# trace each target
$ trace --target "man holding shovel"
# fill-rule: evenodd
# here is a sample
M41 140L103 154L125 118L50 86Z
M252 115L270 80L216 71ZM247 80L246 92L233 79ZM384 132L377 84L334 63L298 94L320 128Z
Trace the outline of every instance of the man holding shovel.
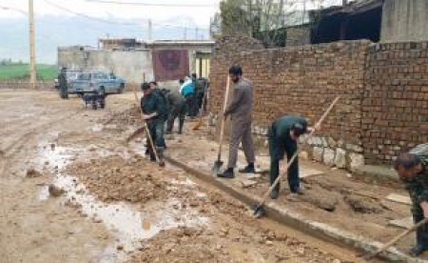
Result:
M217 177L230 178L234 178L234 169L236 166L237 161L239 144L242 142L243 148L248 164L245 168L238 171L242 173L254 173L255 169L254 165L255 157L253 141L251 132L251 128L253 104L253 89L250 81L242 77L242 67L237 65L230 67L229 72L230 80L234 83L233 96L232 100L228 105L224 113L224 119L231 115L232 129L230 138L229 153L229 157L227 169L223 173L219 173Z
M321 128L318 124L313 127L307 127L307 122L304 117L300 116L285 115L274 121L268 132L270 161L270 184L272 185L280 173L280 167L285 167L282 163L286 152L287 156L287 159L290 160L297 150L297 141L301 134L310 133L313 129L318 130ZM297 195L302 193L302 189L300 185L298 166L298 158L296 157L292 164L289 166L287 178L291 194L289 195L288 199L292 201L296 200ZM271 199L277 199L279 195L280 184L278 183L270 194Z
M141 99L141 108L143 113L143 117L146 122L158 154L160 159L165 149L164 132L164 124L167 117L167 105L165 105L165 101L159 96L156 93L152 88L151 90L150 84L145 82L141 85L144 95ZM148 143L148 151L150 155L151 161L156 161L156 157L154 151L151 147L151 143Z
M428 219L428 144L422 144L410 150L408 153L403 153L399 155L395 163L394 167L409 193L412 201L412 205L411 209L413 218L415 224L424 219ZM428 226L424 224L416 230L416 244L410 251L410 255L414 256L418 256L428 249Z

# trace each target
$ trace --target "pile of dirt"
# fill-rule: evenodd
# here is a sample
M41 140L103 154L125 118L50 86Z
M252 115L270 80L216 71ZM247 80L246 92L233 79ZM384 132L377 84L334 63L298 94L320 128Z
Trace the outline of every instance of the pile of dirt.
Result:
M370 199L354 195L349 195L351 196L345 196L344 199L347 204L356 212L358 213L369 214L373 214L382 213L384 209L381 206L381 205L374 201Z
M27 170L26 173L25 177L28 178L35 178L43 176L44 175L40 172L32 168L31 168Z
M119 126L121 126L136 125L141 124L141 115L140 111L138 107L134 107L124 110L111 112L104 118L100 119L99 123L106 124L115 124Z
M194 228L182 227L165 231L162 231L143 246L141 250L133 255L131 262L135 263L146 262L177 262L175 263L181 262L185 263L190 262L235 262L228 252L223 249L224 245L218 243L218 241L214 235L208 235L199 230Z
M101 200L107 202L115 201L146 202L155 199L161 199L168 195L168 187L170 184L161 173L164 172L147 160L137 155L129 159L125 159L117 155L113 155L108 157L100 159L93 159L89 162L85 162L73 163L67 167L66 173L79 178L84 185Z

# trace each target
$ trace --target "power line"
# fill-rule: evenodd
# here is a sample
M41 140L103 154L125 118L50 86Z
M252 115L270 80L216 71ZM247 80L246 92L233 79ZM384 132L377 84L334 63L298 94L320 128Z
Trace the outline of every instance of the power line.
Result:
M87 19L105 23L117 25L132 26L141 26L149 21L149 19L146 19L144 23L126 22L121 22L108 20L91 16L73 11L53 3L47 0L44 0L46 3L54 7L63 11L68 12L77 16L79 16ZM166 27L182 29L183 29L188 27L174 25L157 23L152 24L158 26L162 27ZM195 26L197 27L190 27L192 28L196 28L203 31L208 31L208 26L206 27L201 27Z
M134 2L126 2L110 0L85 0L88 2L93 2L109 4L128 5L150 6L157 7L172 7L177 8L175 7L194 8L209 8L216 7L219 5L217 4L170 4L154 3Z

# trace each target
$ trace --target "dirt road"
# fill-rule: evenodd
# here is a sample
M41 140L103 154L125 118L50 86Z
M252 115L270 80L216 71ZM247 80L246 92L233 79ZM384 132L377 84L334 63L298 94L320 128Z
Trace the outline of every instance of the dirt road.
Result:
M132 93L107 97L107 109L100 110L85 109L79 99L60 100L54 91L0 90L0 201L0 256L3 262L203 262L358 262L351 251L318 240L268 220L254 220L249 209L237 201L172 166L162 169L146 160L142 154L143 149L139 140L132 147L125 141L138 124L125 113L117 113L127 109L134 104Z

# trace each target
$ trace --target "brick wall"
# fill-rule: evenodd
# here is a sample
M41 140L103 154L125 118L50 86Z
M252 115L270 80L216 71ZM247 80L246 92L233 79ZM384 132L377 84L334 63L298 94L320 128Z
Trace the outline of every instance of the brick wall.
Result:
M420 143L428 143L428 43L424 42L416 43L400 43L374 44L370 46L367 58L367 68L365 78L364 99L362 103L362 129L364 154L367 163L374 164L390 164L398 154Z
M370 42L366 41L341 42L321 45L275 49L264 49L250 50L244 45L251 41L241 39L228 38L227 43L221 41L221 48L217 47L211 63L211 73L210 110L214 115L218 113L222 106L228 68L232 64L238 63L243 67L244 75L252 81L255 89L254 132L260 134L265 134L268 126L274 119L286 113L306 115L310 123L314 123L337 95L342 95L341 99L323 126L323 135L310 140L313 158L332 164L339 158L342 167L345 160L349 160L345 164L355 166L362 162L361 120L361 103L363 94L365 60ZM239 53L239 49L245 49Z

